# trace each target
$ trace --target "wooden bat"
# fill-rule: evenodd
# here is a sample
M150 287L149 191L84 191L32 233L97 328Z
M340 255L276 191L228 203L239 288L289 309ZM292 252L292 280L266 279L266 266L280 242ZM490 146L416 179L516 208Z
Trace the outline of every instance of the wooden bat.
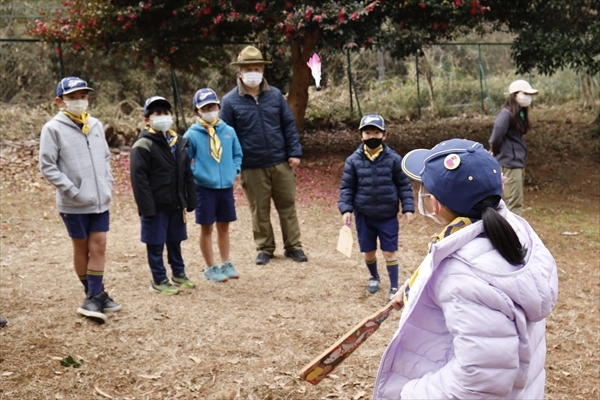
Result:
M314 385L319 383L353 352L371 336L388 317L393 309L390 302L387 305L366 318L349 331L329 348L303 368L298 374L300 378Z

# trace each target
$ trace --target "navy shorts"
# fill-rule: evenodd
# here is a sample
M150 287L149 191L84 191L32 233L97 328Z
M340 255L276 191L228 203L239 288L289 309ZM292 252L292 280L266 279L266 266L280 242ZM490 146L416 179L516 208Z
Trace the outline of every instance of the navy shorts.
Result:
M233 192L233 187L222 189L211 189L196 185L197 205L195 211L196 223L202 225L211 225L217 222L232 222L237 220Z
M156 215L149 217L141 217L141 242L152 245L156 245L163 244L167 242L180 242L187 239L186 221L184 217L185 210L179 209L170 211L157 211Z
M90 232L109 232L109 210L102 213L92 214L73 214L59 213L66 226L69 236L73 239L84 239L88 238Z
M377 238L379 238L381 250L391 252L398 250L398 241L399 223L397 217L379 220L368 217L358 212L354 212L355 220L360 251L364 253L377 250Z

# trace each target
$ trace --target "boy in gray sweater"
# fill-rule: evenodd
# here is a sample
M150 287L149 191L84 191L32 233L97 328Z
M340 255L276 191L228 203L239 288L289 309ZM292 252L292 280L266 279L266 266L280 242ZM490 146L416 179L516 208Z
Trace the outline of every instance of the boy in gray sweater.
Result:
M42 129L40 143L39 162L41 173L56 189L57 208L72 240L74 252L73 258L75 271L84 287L86 298L82 306L78 308L77 312L99 323L106 323L105 311L117 311L121 309L121 305L113 301L104 290L103 281L105 262L106 237L109 229L109 206L111 199L113 180L110 164L110 154L102 124L86 112L89 92L94 90L83 80L76 77L65 77L57 84L55 101L61 109Z

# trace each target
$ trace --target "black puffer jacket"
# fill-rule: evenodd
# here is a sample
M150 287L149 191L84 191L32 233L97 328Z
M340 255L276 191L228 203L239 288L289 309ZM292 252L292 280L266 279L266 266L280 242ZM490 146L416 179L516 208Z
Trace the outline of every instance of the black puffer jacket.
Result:
M384 143L384 151L373 161L369 160L365 154L364 145L361 143L357 150L350 156L345 161L338 205L339 210L342 214L357 211L373 219L389 219L399 214L399 200L402 204L402 213L414 212L414 200L411 183L401 168L402 157Z
M171 149L162 133L154 133L144 129L139 135L131 150L130 159L130 177L135 199L138 207L139 216L147 217L154 216L157 211L168 211L184 208L191 212L196 208L197 201L188 151L189 142L184 138L178 135L175 145L176 161L174 158Z
M287 103L280 90L267 84L263 81L263 89L258 96L258 101L248 94L240 95L239 84L222 98L219 116L222 120L235 129L243 151L242 169L257 168L264 168L286 162L291 157L302 158L302 150L293 115Z

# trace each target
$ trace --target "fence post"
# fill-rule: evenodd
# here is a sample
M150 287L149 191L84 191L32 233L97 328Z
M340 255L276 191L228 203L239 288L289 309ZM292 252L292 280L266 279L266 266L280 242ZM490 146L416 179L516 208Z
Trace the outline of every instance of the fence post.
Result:
M351 113L353 113L353 101L352 82L350 60L350 50L351 49L347 48L347 67L348 77L349 87L350 107Z
M421 113L420 94L419 73L418 62L418 54L419 53L415 54L416 76L417 92L417 98L418 112L418 116L421 117Z
M65 76L65 71L63 55L62 48L60 40L58 43L57 41L57 47L59 55L59 60L61 75L60 79L64 78L66 75Z
M481 49L481 45L482 44L478 43L478 60L480 68L479 69L479 73L480 93L480 97L481 111L484 112L484 105L483 84L483 77L482 70Z
M173 61L173 59L171 56L171 73L172 83L174 91L175 106L179 112L181 116L182 122L185 130L187 131L188 128L185 119L185 117L181 101L180 94L178 88Z

